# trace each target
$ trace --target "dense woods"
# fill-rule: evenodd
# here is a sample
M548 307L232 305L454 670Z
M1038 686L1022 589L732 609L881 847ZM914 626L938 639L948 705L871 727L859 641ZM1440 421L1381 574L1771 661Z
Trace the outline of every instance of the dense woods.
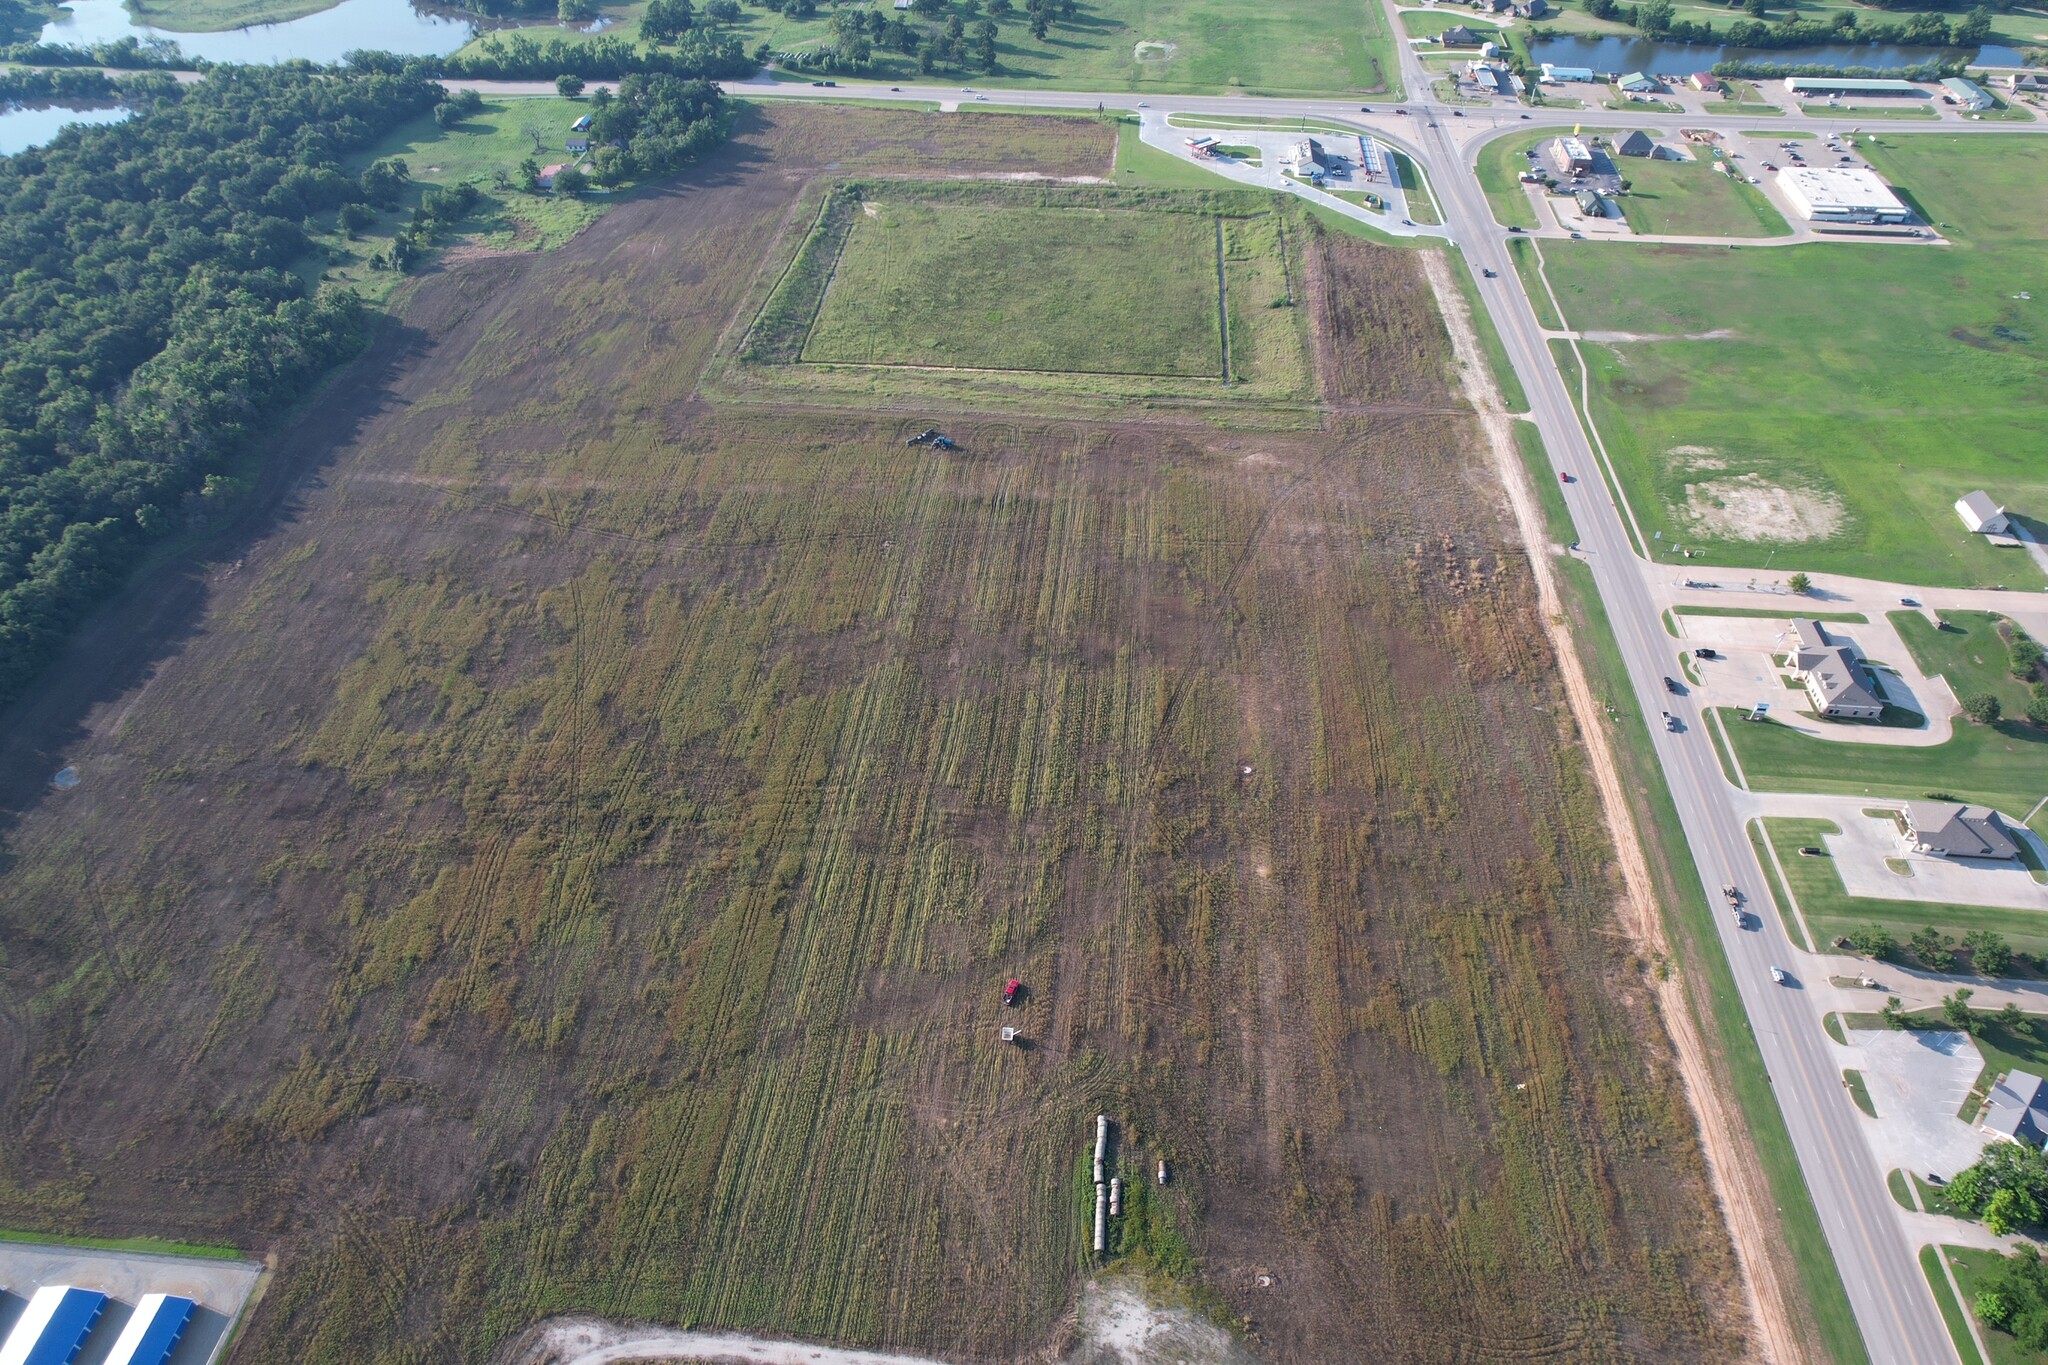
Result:
M225 459L242 441L364 341L365 308L351 292L313 293L291 267L308 251L307 219L351 203L392 197L401 181L388 174L347 175L343 161L434 104L440 91L414 74L325 74L294 69L218 68L203 82L182 89L160 74L124 80L119 95L139 116L121 125L67 131L46 148L0 160L0 524L0 699L12 697L43 663L73 619L156 538L190 524L222 490Z

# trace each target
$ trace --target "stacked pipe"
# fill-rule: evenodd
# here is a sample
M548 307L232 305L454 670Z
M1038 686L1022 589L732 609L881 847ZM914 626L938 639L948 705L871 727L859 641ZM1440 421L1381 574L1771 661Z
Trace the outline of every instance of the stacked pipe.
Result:
M1093 1246L1096 1253L1105 1253L1107 1246L1107 1220L1109 1212L1109 1188L1105 1181L1105 1168L1109 1130L1109 1118L1105 1113L1097 1116L1097 1130L1094 1160L1094 1182L1096 1191Z

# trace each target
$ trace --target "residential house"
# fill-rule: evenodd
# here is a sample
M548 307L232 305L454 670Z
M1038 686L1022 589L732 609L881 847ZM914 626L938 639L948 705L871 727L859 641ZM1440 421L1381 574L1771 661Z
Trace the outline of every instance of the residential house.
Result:
M1915 801L1905 805L1906 838L1914 852L1940 857L2009 860L2019 857L2018 841L1993 808L1938 801Z
M1531 20L1542 19L1553 12L1548 0L1525 0L1524 3L1513 5L1513 11L1520 17Z
M2031 1073L2014 1070L1993 1086L1978 1117L1978 1125L1981 1130L2006 1140L2041 1146L2048 1137L2048 1083Z
M1646 158L1655 155L1656 146L1653 140L1643 131L1637 130L1631 132L1616 145L1617 154L1624 156Z
M1791 622L1795 645L1787 654L1784 663L1802 684L1817 715L1841 719L1879 719L1882 715L1885 703L1868 678L1867 669L1850 648L1829 642L1817 620L1801 618Z
M540 171L537 178L538 187L545 190L553 188L556 177L562 171L568 168L568 163L558 163L545 166Z
M565 150L570 153L579 155L586 154L590 151L592 143L590 136L583 134L576 134L568 137L565 142Z
M2009 530L2010 522L2004 508L1995 502L1982 490L1976 490L1957 500L1953 506L1968 529L1973 533L2004 534Z
M1440 37L1441 44L1446 47L1479 47L1484 40L1480 34L1465 26L1459 25L1447 29Z

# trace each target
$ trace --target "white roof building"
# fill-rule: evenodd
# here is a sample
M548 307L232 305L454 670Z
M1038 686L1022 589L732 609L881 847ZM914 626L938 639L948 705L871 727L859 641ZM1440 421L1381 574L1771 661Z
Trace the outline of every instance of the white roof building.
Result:
M1857 223L1903 223L1911 220L1911 212L1876 174L1866 169L1794 167L1780 173L1776 182L1796 210L1808 220Z
M1966 527L1973 533L2002 534L2009 529L2009 520L2004 508L1993 501L1985 491L1976 490L1957 500L1953 505Z

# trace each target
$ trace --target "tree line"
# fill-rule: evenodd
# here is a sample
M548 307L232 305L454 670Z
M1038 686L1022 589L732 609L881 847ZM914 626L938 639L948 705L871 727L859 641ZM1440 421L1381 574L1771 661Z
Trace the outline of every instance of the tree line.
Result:
M1725 44L1744 48L1783 49L1848 44L1874 44L1969 48L1981 45L1991 33L1992 12L1980 6L1951 21L1934 12L1917 12L1904 21L1860 21L1853 9L1834 10L1825 18L1803 19L1790 14L1774 23L1766 21L1770 0L1743 0L1748 16L1722 28L1707 20L1678 19L1672 0L1642 0L1632 5L1615 0L1586 0L1585 11L1593 17L1629 24L1649 39L1688 44ZM1899 8L1904 6L1879 4L1879 8Z
M123 79L116 91L138 116L119 125L65 130L46 147L0 159L0 404L0 701L14 696L32 678L82 612L158 539L195 523L228 487L219 476L245 441L366 340L367 310L352 291L312 291L292 269L309 251L308 223L318 215L367 202L395 203L402 180L387 162L350 175L347 161L441 99L440 89L419 74L327 73L301 68L222 67L188 88L159 73Z

